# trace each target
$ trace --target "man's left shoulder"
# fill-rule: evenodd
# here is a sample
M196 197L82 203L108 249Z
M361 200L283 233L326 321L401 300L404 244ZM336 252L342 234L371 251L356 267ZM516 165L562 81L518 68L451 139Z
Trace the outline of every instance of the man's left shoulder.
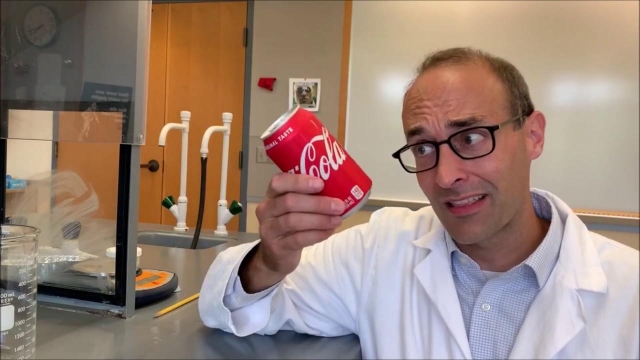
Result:
M601 260L606 261L613 261L622 265L633 265L637 273L639 271L638 266L640 262L640 252L633 248L620 242L599 234L589 230L589 236L595 247Z
M603 268L608 277L614 276L627 281L633 279L638 279L640 276L638 270L640 266L640 252L633 248L622 243L594 232L590 230L589 236L595 248ZM638 283L636 280L632 283Z

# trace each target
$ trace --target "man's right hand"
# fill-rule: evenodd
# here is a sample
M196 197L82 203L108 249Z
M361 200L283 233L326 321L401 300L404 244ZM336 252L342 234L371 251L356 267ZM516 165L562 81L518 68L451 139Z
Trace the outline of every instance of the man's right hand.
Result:
M246 257L240 267L239 276L245 292L254 293L267 289L281 280L298 266L303 248L325 240L330 237L342 221L340 214L344 212L344 203L339 199L316 195L323 189L324 183L320 178L299 174L281 173L274 176L269 185L265 199L257 206L256 213L260 226L259 230L261 239L259 244Z

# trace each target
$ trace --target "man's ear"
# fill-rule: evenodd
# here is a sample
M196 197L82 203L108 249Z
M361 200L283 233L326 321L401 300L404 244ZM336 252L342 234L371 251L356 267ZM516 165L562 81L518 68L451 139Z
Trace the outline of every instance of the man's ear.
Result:
M530 160L535 160L543 153L546 122L544 114L539 111L535 111L524 121L524 128L527 146L527 150Z

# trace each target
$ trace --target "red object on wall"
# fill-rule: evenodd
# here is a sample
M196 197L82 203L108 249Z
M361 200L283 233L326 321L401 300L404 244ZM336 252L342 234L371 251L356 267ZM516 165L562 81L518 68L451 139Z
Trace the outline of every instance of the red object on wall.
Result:
M274 83L276 80L276 78L260 78L258 82L258 86L266 89L270 91L273 91L273 87Z

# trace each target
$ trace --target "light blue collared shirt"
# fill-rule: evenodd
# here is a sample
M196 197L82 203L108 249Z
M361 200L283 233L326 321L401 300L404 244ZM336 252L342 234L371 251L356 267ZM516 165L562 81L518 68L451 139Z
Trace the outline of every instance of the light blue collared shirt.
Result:
M540 245L524 262L504 273L495 273L483 272L475 261L460 251L447 232L445 236L448 251L451 255L453 275L473 359L507 359L530 306L539 291L545 284L557 261L564 231L564 226L556 210L549 201L540 195L531 193L536 215L551 222L548 232Z

